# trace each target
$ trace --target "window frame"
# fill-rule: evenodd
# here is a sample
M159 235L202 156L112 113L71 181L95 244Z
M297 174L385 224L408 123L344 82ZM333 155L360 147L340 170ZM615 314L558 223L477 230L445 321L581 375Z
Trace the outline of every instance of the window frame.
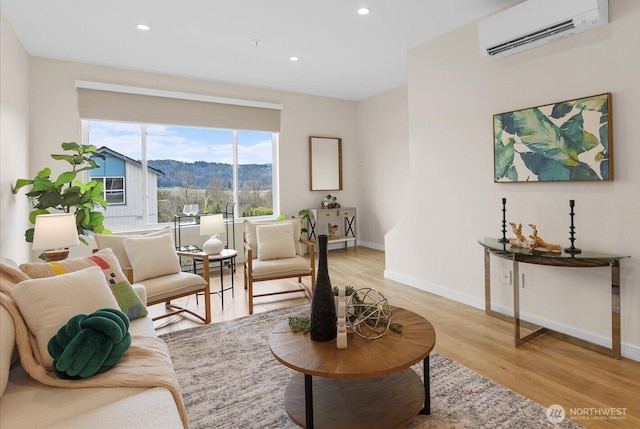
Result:
M243 130L231 130L233 134L233 185L231 190L235 207L234 214L234 220L251 219L255 220L273 218L280 212L280 200L278 156L279 152L279 131ZM271 190L272 197L271 199L273 215L242 217L239 208L239 196L238 169L239 165L238 148L238 132L251 132L271 134L271 149L272 153L271 166L272 183ZM147 157L147 126L158 125L172 127L195 128L205 128L221 130L226 130L225 128L203 127L170 124L132 123L141 127L141 151L142 157L141 162L143 170L143 197L149 202L148 170ZM89 122L133 123L125 120L81 119L81 125L83 141L93 145L89 138ZM106 185L105 178L123 178L123 203L109 203L109 205L120 206L127 206L126 177L122 176L97 176L92 179L103 179L103 195L106 201ZM145 227L151 227L157 225L167 225L173 222L165 222L149 223L149 206L145 204L143 214ZM85 179L89 178L89 172L83 172ZM126 229L134 229L133 228L112 228L113 230Z
M126 182L126 176L94 176L93 180L101 179L103 186L103 196L104 200L108 202L109 205L127 205ZM122 189L118 190L107 189L107 183L105 182L109 179L122 179ZM122 192L122 202L112 203L114 202L109 202L107 198L107 194L113 194L117 192Z

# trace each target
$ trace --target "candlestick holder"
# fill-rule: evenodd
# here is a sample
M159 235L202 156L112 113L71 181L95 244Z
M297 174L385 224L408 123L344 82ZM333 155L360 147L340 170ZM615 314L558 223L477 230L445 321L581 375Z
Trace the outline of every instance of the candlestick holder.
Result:
M581 253L581 249L575 247L574 242L575 244L575 237L574 214L575 216L574 209L575 203L574 199L569 201L570 209L570 216L571 220L570 227L570 237L569 237L571 245L570 247L564 249L565 253L576 254Z
M498 241L500 243L508 243L509 241L507 237L506 236L506 198L502 198L502 238L499 238Z

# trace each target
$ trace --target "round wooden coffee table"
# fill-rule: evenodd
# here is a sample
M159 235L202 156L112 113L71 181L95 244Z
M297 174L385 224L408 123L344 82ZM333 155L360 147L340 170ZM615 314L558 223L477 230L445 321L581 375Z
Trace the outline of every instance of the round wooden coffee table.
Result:
M290 417L300 426L310 428L360 427L375 428L403 427L420 413L430 414L429 355L435 344L435 331L431 323L419 315L403 308L392 307L392 320L403 325L401 334L390 331L377 340L366 340L354 333L348 334L348 348L337 349L335 340L324 342L311 341L309 334L292 333L287 319L278 324L270 335L270 348L275 358L286 366L299 372L292 377L285 391L285 407ZM410 367L422 360L424 367L424 383Z

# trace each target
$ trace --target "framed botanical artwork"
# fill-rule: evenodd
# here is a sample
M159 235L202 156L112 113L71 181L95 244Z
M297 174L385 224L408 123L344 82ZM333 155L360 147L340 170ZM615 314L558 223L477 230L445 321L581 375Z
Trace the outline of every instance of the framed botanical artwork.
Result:
M611 92L587 97L493 115L494 143L494 182L567 181L613 181L613 141L612 137Z

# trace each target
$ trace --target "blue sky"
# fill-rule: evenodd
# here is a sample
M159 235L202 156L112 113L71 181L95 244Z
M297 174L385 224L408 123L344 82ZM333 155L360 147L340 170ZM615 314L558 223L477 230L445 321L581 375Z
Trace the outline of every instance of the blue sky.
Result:
M186 162L203 161L229 163L233 163L233 131L215 129L158 125L147 125L147 135L148 159L172 159ZM141 159L141 128L139 124L98 121L89 121L89 143L98 147L105 146L129 157L137 160ZM272 160L272 153L271 132L238 131L238 156L240 164L270 164Z

